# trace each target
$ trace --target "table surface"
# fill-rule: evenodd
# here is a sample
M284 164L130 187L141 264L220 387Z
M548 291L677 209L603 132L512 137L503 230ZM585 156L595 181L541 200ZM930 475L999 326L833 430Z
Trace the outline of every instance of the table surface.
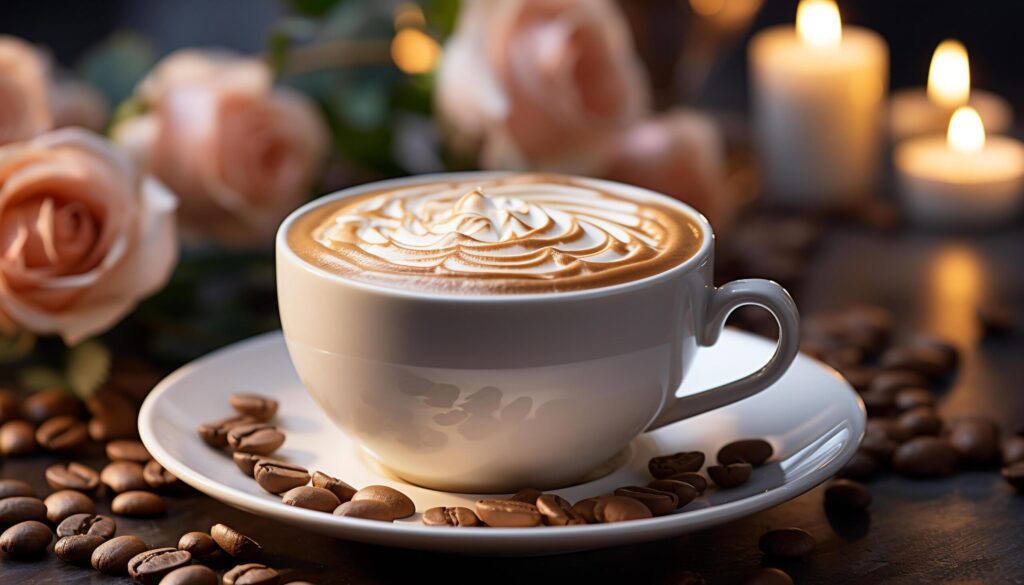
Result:
M875 500L868 518L830 520L824 515L821 487L775 508L708 530L653 543L567 555L532 558L468 558L386 548L326 538L244 513L197 493L169 500L170 514L159 520L118 520L120 533L135 533L152 546L172 546L181 534L222 521L256 538L267 552L266 563L281 570L288 581L302 579L325 584L387 583L436 578L451 582L538 582L593 579L607 582L680 583L688 571L698 572L710 583L738 583L763 565L756 539L766 529L796 525L810 531L819 543L812 555L801 561L780 565L799 583L1024 583L1024 496L1016 496L994 471L971 471L936 481L913 481L887 475L869 484ZM1024 334L1004 340L982 342L974 314L976 303L989 298L1008 299L1024 311L1024 231L1017 230L981 237L957 237L905 232L881 234L856 226L830 226L795 292L805 315L864 302L880 303L898 314L900 332L931 332L955 342L963 351L962 367L939 401L942 415L977 414L992 416L1011 429L1024 422ZM60 562L52 554L36 562L0 561L0 583L127 583ZM56 460L44 456L4 462L1 477L26 479L44 494L43 470ZM109 499L99 501L100 513L109 513Z

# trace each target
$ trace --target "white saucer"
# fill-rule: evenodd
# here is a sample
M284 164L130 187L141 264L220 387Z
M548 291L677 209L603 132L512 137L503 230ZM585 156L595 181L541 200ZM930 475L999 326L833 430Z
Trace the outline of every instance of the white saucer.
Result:
M865 410L858 396L836 372L805 356L799 356L787 374L771 388L747 400L641 436L616 458L614 471L594 481L555 491L570 501L611 492L615 487L646 484L650 479L645 467L650 457L684 450L702 450L711 461L720 446L738 438L768 438L776 449L773 462L755 470L752 480L740 488L717 492L711 487L704 495L672 515L618 524L522 529L427 527L416 517L392 523L346 518L284 505L238 471L228 455L207 447L195 434L198 424L231 415L228 394L241 391L274 395L281 403L278 423L289 436L283 448L275 455L340 478L356 487L373 484L390 484L413 498L419 512L435 506L472 506L478 496L435 491L404 483L367 459L355 444L320 412L301 384L290 363L280 332L260 336L219 350L180 369L161 382L145 401L139 416L140 436L154 458L172 473L204 493L246 511L331 536L385 545L466 554L524 555L575 551L660 539L730 521L790 500L833 476L855 452L865 427ZM775 343L746 333L726 329L715 347L702 350L680 393L685 394L740 377L764 364Z

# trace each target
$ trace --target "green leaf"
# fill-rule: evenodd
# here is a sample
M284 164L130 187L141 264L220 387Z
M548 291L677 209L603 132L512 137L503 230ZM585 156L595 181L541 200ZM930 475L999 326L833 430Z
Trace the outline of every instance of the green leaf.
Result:
M50 389L55 389L68 390L69 387L66 379L57 369L46 366L37 365L26 367L18 372L18 381L20 386L32 392Z
M110 349L97 340L89 340L70 348L67 355L66 374L70 389L79 397L84 400L88 398L108 380L112 357Z
M114 34L87 54L79 65L81 75L103 92L110 102L115 104L120 103L130 96L135 86L149 70L156 61L156 53L151 44L138 34L120 32Z
M9 334L0 331L0 363L9 363L17 361L27 356L32 351L36 344L37 337L29 331L20 331Z
M288 3L292 10L303 15L314 17L322 17L328 13L344 0L289 0Z

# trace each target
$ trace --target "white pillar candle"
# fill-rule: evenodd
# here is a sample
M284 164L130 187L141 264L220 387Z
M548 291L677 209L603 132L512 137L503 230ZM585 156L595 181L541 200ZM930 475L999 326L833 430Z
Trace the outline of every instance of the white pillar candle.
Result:
M994 136L986 138L983 122L977 112L967 105L953 112L946 137L940 135L910 139L898 146L894 154L894 162L899 190L909 217L917 224L945 228L973 228L993 226L1011 221L1020 210L1022 189L1024 185L1024 143L1008 137Z
M929 70L926 88L917 87L896 92L890 100L890 131L893 139L897 141L912 137L943 132L954 110L963 105L969 105L977 111L988 131L994 133L1006 133L1013 125L1013 111L1008 102L999 96L982 90L971 89L968 53L963 44L952 39L941 42L934 52Z
M825 208L846 206L875 191L879 177L888 79L888 47L878 34L863 28L841 26L838 9L832 0L802 0L798 6L796 27L786 25L769 28L757 34L748 47L751 72L752 98L756 139L767 196L776 202L803 207Z

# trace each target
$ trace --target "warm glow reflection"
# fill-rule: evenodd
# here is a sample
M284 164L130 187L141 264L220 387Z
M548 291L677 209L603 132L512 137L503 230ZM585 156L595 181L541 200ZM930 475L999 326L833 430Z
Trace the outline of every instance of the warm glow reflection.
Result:
M985 283L984 266L976 251L966 244L960 243L951 243L939 250L929 266L927 279L923 288L927 301L926 325L928 330L943 338L968 342L976 332L976 308L984 293Z
M801 0L798 6L796 20L796 27L799 38L806 44L818 47L838 47L841 41L841 22L838 8L835 2L831 0Z
M690 6L695 13L706 17L713 16L722 11L726 4L726 0L690 0Z
M952 150L965 153L978 152L984 148L986 138L983 123L979 115L975 109L969 106L962 106L955 111L950 120L947 133L947 143Z
M391 44L391 56L396 66L402 71L409 74L420 74L432 71L436 66L441 54L441 48L437 41L425 33L415 28L405 28L397 33Z
M967 103L970 91L970 75L967 51L963 44L958 41L950 39L939 44L934 53L931 62L928 76L927 91L929 96L935 103L950 108L958 107Z

